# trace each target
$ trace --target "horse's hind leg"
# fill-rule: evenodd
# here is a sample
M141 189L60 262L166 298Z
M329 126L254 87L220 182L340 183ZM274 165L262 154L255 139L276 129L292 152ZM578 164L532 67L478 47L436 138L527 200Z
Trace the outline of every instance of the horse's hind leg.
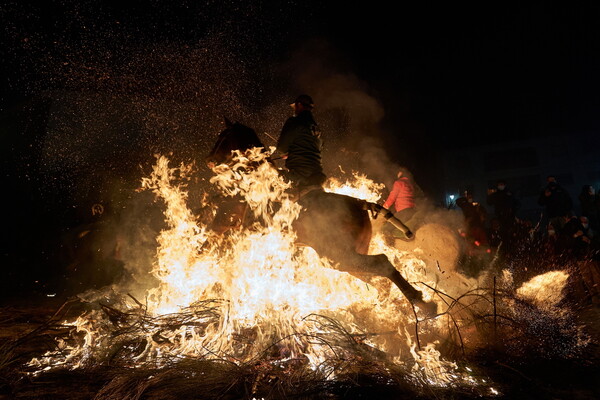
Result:
M410 303L416 305L429 315L434 315L438 309L435 303L424 303L421 291L416 289L405 279L384 254L374 255L365 255L352 252L348 252L344 257L344 262L340 265L340 269L346 272L353 273L365 273L383 277L390 279L400 290Z
M423 294L412 286L400 273L394 266L386 256L385 254L379 254L375 255L365 256L366 260L366 264L369 269L373 269L375 274L386 277L393 282L407 299L412 303L416 301L421 301L423 298ZM382 272L385 275L381 275Z
M383 277L390 279L401 291L404 295L411 303L422 299L422 293L416 289L405 279L384 254L374 255L355 254L349 254L349 266L353 266L352 272L361 272ZM353 269L357 267L357 271Z

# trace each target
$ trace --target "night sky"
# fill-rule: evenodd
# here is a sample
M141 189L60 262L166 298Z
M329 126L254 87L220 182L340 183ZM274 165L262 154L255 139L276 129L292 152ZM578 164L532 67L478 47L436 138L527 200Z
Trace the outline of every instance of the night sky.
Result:
M550 131L566 132L598 129L600 33L598 25L599 5L591 1L559 6L545 2L486 4L415 4L421 2L400 2L392 7L375 3L291 1L283 2L181 1L82 2L52 1L41 4L5 1L0 7L2 22L2 109L6 110L15 102L42 90L69 84L55 68L62 63L97 64L110 54L112 63L118 63L118 53L165 42L172 46L192 46L210 34L221 33L251 68L260 69L262 64L285 59L297 48L314 40L327 41L338 60L337 67L356 74L385 106L386 120L402 139L411 140L411 126L433 139L450 138L458 143L545 134ZM260 103L268 93L258 94L256 90L245 94L247 103Z
M405 102L409 111L392 118L402 124L402 117L423 124L428 134L437 139L446 136L459 143L546 134L550 131L561 132L598 129L599 83L598 73L600 42L598 23L599 11L597 3L585 2L558 7L550 3L528 2L512 5L508 2L495 5L481 4L476 6L448 3L444 6L420 5L401 5L397 13L385 12L380 24L372 26L367 34L363 29L352 30L346 38L336 35L336 39L348 51L356 44L354 60L361 74L388 95L391 114L400 102ZM376 20L383 10L372 9L364 14L366 20ZM356 10L346 17L342 13L341 20L357 20L364 10Z
M287 1L277 2L192 1L75 2L53 1L36 4L14 1L1 5L3 58L0 109L7 110L19 102L50 89L148 94L154 98L177 98L200 103L205 100L193 83L184 84L200 43L219 37L228 55L243 73L231 68L229 82L238 81L236 86L213 91L213 105L232 91L245 112L267 107L282 93L313 89L304 81L302 86L286 82L281 71L274 72L274 64L296 63L286 73L298 73L304 66L324 59L332 73L350 74L363 84L360 88L379 101L384 110L383 137L392 159L414 163L416 148L484 143L559 133L596 130L599 126L600 82L597 71L600 64L600 6L592 1L562 6L541 2L490 5L484 4L423 4L415 1L389 5L348 2ZM158 65L156 58L163 52L174 61ZM205 87L208 80L195 83Z
M159 149L193 155L196 144L206 139L188 134L198 130L217 132L222 113L254 123L256 128L274 132L282 124L280 108L301 91L320 94L316 102L327 97L322 71L341 77L344 85L361 93L362 98L376 99L381 109L379 145L385 148L390 162L408 165L425 183L435 184L435 156L443 156L443 148L553 134L596 130L600 128L600 4L591 0L558 6L550 2L481 3L367 2L290 1L278 2L190 1L154 1L50 1L44 2L4 1L0 4L1 46L0 112L2 116L2 159L4 184L14 188L10 206L25 222L11 225L22 232L3 243L23 248L22 239L36 229L41 237L61 221L79 222L77 212L65 216L63 209L77 209L79 199L89 195L68 180L90 181L92 166L103 166L100 175L139 174L138 166ZM67 142L21 132L23 128L45 123L43 108L36 108L47 92L63 93L82 93L93 100L84 105L79 99L77 123L87 129L109 111L94 108L96 96L104 96L112 110L125 109L118 99L130 99L126 105L137 113L157 116L154 121L141 121L153 129L146 137L119 135L125 149L99 142L92 131L79 139L78 159L74 158ZM101 133L137 124L127 109L119 121L110 121ZM131 161L126 169L114 163L114 159ZM371 109L352 108L352 116ZM24 123L20 110L31 109ZM189 109L205 114L189 115ZM72 129L58 125L56 131ZM333 144L351 139L340 137ZM326 99L333 108L336 99Z

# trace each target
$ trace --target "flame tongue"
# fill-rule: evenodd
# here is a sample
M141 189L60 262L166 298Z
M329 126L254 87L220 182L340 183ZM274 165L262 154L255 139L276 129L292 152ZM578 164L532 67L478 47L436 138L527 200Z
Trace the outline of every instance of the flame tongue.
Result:
M245 157L231 168L225 165L219 166L219 173L213 180L226 194L243 196L253 212L263 220L265 224L254 224L251 229L234 232L229 239L209 252L199 252L202 242L208 238L206 228L197 226L191 213L182 201L186 196L180 187L171 185L173 170L169 169L165 158L160 158L151 177L143 182L145 187L153 190L165 201L167 208L166 215L170 228L159 235L158 261L153 273L161 282L160 286L151 291L149 309L156 313L174 312L180 307L211 295L228 299L231 303L228 312L231 319L250 320L271 310L289 310L299 314L346 307L361 297L349 295L355 280L330 268L327 260L320 259L311 249L298 250L294 245L295 237L290 225L298 215L301 207L289 199L285 192L288 186L268 164L264 163L252 170L245 169L247 162L255 160L251 152L249 159Z
M381 278L373 278L370 284L336 270L330 261L319 257L313 249L295 247L295 236L290 224L299 216L300 206L287 197L288 185L264 159L265 154L256 149L243 154L237 153L233 165L220 165L214 168L217 175L210 180L227 196L241 196L258 222L249 227L214 237L205 226L200 226L186 204L185 180L192 170L188 165L170 169L167 158L159 156L150 177L142 179L143 187L152 191L166 203L165 216L168 227L158 237L157 259L152 272L160 284L148 291L146 305L124 304L126 311L117 322L97 311L86 314L71 324L84 334L84 341L59 353L50 353L41 359L32 360L30 364L41 368L45 365L69 365L72 369L104 358L111 348L110 339L118 336L123 343L138 343L121 350L123 362L134 366L150 362L160 366L178 357L200 357L208 359L225 359L240 363L261 359L283 360L297 358L330 379L335 377L328 360L349 360L357 356L349 350L369 348L384 354L389 361L400 364L411 354L416 361L415 374L423 370L428 382L438 380L441 386L450 383L451 364L440 360L432 344L418 352L411 340L405 341L400 328L415 323L414 313L397 288ZM410 281L423 281L436 285L426 278L424 262L407 253L387 246L380 236L371 241L374 253L385 253L394 264L403 267L402 273ZM374 201L378 201L383 185L374 184L363 175L354 174L355 182L330 182L326 190ZM430 321L420 326L434 328L438 322ZM214 245L203 246L209 238ZM424 291L426 301L432 293Z
M233 166L221 165L215 168L217 175L210 180L228 196L242 196L255 216L264 222L254 224L251 228L233 232L228 239L216 238L221 244L208 251L198 251L209 235L205 227L197 226L192 214L185 205L186 194L181 187L174 184L174 176L186 176L187 168L170 169L164 157L159 158L151 176L143 181L143 186L152 190L165 201L167 209L165 213L169 227L159 235L158 261L153 273L161 284L150 291L148 309L157 315L179 311L184 306L196 301L219 298L226 299L220 309L222 316L209 337L194 337L205 347L211 342L211 348L230 349L227 342L244 332L253 337L254 342L266 344L274 338L289 337L315 328L303 316L318 313L339 313L357 303L373 305L379 303L377 291L349 275L332 269L328 260L322 259L310 248L297 248L291 224L298 216L301 207L285 194L289 186L270 165L264 162L249 168L249 164L255 163L265 156L258 151L238 154ZM284 346L291 355L307 352L306 344L299 346L297 339ZM352 325L353 321L346 316L347 321ZM249 353L245 357L257 355Z

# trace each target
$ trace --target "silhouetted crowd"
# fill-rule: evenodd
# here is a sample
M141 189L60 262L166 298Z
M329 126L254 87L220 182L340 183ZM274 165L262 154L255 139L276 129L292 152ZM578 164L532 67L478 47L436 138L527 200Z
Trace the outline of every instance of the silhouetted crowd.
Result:
M489 189L485 201L489 211L481 204L475 201L469 191L456 200L456 206L460 208L464 214L466 230L461 233L472 248L485 248L487 252L511 260L521 257L542 257L546 260L550 259L563 261L593 259L597 260L600 248L600 197L591 185L583 186L577 198L579 202L579 216L574 211L575 205L572 196L559 184L554 176L548 176L546 185L541 189L537 202L541 209L541 218L537 221L518 218L517 213L520 203L503 180L498 181L495 188Z

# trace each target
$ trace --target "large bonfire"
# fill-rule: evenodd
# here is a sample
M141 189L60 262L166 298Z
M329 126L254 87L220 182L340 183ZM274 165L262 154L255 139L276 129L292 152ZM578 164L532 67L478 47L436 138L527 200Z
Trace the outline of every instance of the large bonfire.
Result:
M151 370L146 379L193 361L209 362L213 369L223 368L221 362L237 368L249 367L258 369L249 393L257 398L278 374L323 382L340 381L363 372L374 371L391 385L401 380L417 387L461 387L486 395L498 394L497 387L467 366L442 358L440 347L464 352L477 335L498 334L498 330L509 329L501 316L513 321L540 318L532 314L530 305L534 301L544 305L536 311L555 322L568 318L560 307L561 293L568 275L563 271L555 271L546 281L541 276L516 291L507 272L492 282L491 278L469 279L456 272L442 274L411 252L401 251L387 244L382 236L376 235L371 242L371 254L384 253L409 281L422 291L426 300L436 301L441 314L435 318L423 318L394 285L379 277L365 281L338 270L330 260L321 258L310 248L297 246L291 225L301 209L287 194L288 185L265 159L265 153L255 150L236 155L233 164L217 166L211 182L226 196L241 196L248 205L252 222L225 235L215 235L189 210L186 181L194 174L191 165L170 166L167 157L159 156L150 176L142 179L142 187L155 193L165 204L164 213L168 228L160 232L153 274L158 282L142 299L114 292L98 294L89 310L74 321L64 321L71 329L70 336L59 338L57 349L29 362L33 375L59 369L71 370L101 365L119 366L131 370ZM377 202L384 187L356 172L347 182L329 180L326 190ZM196 377L211 374L199 367Z

